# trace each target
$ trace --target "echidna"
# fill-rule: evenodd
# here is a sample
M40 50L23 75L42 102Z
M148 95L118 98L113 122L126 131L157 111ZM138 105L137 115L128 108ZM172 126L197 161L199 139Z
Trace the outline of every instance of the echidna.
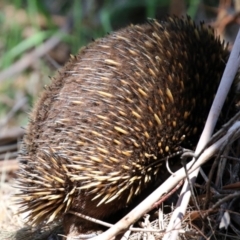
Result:
M97 40L81 50L77 56L72 58L53 80L51 84L45 91L33 110L20 153L21 169L19 173L18 185L21 191L18 196L23 211L29 211L29 221L36 224L62 218L70 209L99 219L110 216L130 203L145 189L152 184L164 168L164 164L159 160L176 152L181 147L186 147L189 141L194 145L202 129L215 94L228 57L228 52L225 45L219 39L214 37L213 29L202 24L198 26L189 18L169 17L164 21L151 20L143 25L134 25L113 33L104 38ZM75 218L68 218L69 225L78 225Z

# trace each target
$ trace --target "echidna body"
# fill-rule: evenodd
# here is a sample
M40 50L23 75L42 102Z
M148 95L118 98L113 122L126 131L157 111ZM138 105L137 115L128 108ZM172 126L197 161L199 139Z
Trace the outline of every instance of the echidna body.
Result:
M110 215L130 203L157 178L164 166L159 160L175 152L190 140L194 145L202 129L218 86L228 55L226 48L215 36L212 29L201 24L197 27L191 19L168 18L165 22L151 21L147 24L131 26L111 34L88 45L61 70L43 94L33 110L24 140L24 147L20 155L21 167L19 174L20 201L23 211L29 211L29 222L37 223L61 218L67 211L72 210L100 219Z

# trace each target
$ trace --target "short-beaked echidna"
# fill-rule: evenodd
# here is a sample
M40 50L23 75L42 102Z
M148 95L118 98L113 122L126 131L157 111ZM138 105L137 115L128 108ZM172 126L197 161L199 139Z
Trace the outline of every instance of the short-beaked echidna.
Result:
M69 209L100 219L111 215L131 202L158 177L164 164L159 160L177 151L180 146L186 146L189 140L194 145L202 129L215 94L228 57L226 46L214 35L213 29L202 24L198 26L189 18L183 19L170 17L162 22L151 20L143 25L134 25L113 33L104 38L97 40L80 50L79 54L71 59L52 81L51 85L47 87L34 109L23 142L23 147L20 154L21 168L19 172L18 185L21 191L18 196L23 211L29 211L29 222L36 223L61 218ZM74 225L74 220L69 219L70 223Z

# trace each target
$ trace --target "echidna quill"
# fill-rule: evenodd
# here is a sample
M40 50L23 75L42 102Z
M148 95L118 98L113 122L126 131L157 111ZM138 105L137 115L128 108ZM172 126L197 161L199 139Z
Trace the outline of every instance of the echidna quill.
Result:
M189 141L194 145L201 132L215 94L228 57L228 52L225 45L219 39L214 37L213 29L202 24L198 26L189 18L184 19L168 17L164 22L152 20L143 25L134 25L113 33L92 43L80 50L79 54L71 59L52 81L51 85L45 90L34 108L23 142L23 147L19 157L21 164L18 179L18 186L21 191L18 196L22 212L29 211L29 221L34 224L64 218L66 212L71 210L100 219L113 215L118 210L129 204L158 178L165 164L158 160L176 152L180 146L185 147ZM69 225L79 227L75 217L67 219Z

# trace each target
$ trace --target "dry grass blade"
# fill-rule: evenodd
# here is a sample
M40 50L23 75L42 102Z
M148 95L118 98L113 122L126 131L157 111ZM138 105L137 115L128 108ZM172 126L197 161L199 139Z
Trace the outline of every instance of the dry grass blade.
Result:
M147 198L120 221L111 228L99 236L91 240L105 240L109 239L114 236L118 233L125 230L132 224L138 220L143 214L150 211L154 205L163 194L170 191L179 181L185 177L185 172L183 168L178 170L175 174L169 178L155 191ZM194 160L187 164L187 168L191 167L190 173L199 167L208 160L215 154L223 148L230 144L237 139L240 138L240 112L234 118L234 124L233 120L229 120L232 125L225 124L224 129L228 128L226 135L222 136L222 130L219 131L220 138L214 143L205 150L198 159L196 163ZM172 230L178 231L181 229L175 225L171 229L167 230L169 234L175 231ZM175 213L174 212L172 216L173 218Z

